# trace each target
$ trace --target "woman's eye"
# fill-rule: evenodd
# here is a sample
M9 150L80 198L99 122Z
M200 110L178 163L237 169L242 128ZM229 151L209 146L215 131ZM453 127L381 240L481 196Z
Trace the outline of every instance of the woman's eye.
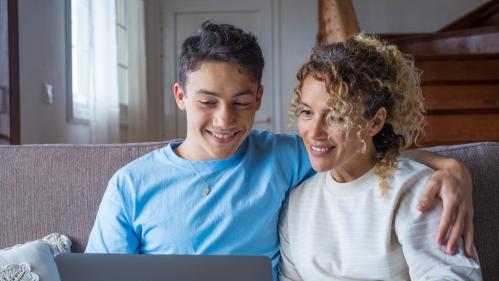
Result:
M311 116L312 112L310 110L306 109L301 109L300 111L300 115L307 116Z
M344 122L344 118L340 117L332 116L328 116L328 122L332 124L340 124Z

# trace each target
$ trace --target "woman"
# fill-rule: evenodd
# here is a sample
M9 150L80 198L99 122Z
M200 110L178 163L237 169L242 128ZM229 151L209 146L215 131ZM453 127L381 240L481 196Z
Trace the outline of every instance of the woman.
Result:
M318 173L292 191L281 219L280 227L281 249L280 280L481 280L480 271L477 261L464 255L462 242L455 256L446 255L444 248L431 242L437 233L442 207L438 206L426 214L416 211L418 197L433 172L430 168L406 158L400 156L400 151L413 143L422 130L423 106L419 75L412 60L398 51L396 47L386 45L371 37L359 35L342 43L322 46L314 51L309 60L298 71L299 84L296 88L291 110L297 118L298 130L305 144L312 166Z

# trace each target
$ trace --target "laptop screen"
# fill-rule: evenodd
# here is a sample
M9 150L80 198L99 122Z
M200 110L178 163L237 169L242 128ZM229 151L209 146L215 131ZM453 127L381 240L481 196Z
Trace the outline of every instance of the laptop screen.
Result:
M259 256L209 256L177 255L142 255L120 254L61 254L55 257L61 281L112 281L116 280L125 281L222 281L273 281L270 258Z

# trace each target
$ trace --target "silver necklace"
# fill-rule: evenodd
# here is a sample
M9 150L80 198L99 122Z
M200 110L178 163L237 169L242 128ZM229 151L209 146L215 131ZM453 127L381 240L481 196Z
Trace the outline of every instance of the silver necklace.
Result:
M210 185L201 175L199 171L197 169L191 162L192 161L188 161L188 162L194 171L196 175L200 178L205 185L203 192L206 196L210 194L211 190ZM226 174L229 169L226 169L215 181L213 184L214 185Z

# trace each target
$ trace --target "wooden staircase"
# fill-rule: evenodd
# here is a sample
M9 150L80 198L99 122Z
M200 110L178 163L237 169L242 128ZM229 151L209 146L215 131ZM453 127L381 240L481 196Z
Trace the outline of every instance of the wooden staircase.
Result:
M485 141L494 141L499 142L499 1L490 1L445 27L435 33L421 34L408 34L386 35L381 37L396 45L404 52L414 55L417 68L423 69L422 87L427 113L425 130L426 134L419 142L422 146L427 146Z

